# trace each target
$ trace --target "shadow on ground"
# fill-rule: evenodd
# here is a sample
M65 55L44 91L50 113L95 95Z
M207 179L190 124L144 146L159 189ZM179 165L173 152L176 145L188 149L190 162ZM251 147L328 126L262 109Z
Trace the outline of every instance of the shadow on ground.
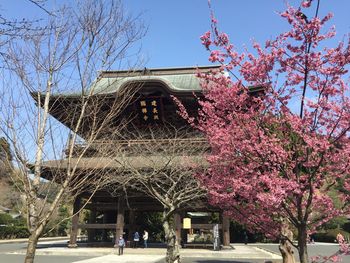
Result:
M242 261L233 260L223 259L204 259L186 258L182 258L182 262L185 263L255 263L259 262L264 263L262 262L271 263L273 262L263 261L250 261L252 260Z

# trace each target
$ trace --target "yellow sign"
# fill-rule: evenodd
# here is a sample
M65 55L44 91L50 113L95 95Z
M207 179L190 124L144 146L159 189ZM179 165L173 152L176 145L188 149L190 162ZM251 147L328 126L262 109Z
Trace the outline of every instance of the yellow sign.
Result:
M191 229L191 218L183 218L183 229Z

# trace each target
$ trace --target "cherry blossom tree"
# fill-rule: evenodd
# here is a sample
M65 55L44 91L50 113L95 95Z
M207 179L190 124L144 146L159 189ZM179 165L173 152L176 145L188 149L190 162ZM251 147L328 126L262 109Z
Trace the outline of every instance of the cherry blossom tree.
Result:
M211 203L224 209L229 216L245 225L249 230L260 232L271 238L280 238L280 249L284 262L294 262L293 245L297 249L301 263L309 262L307 247L308 236L320 226L334 217L347 213L346 206L349 200L344 190L349 188L350 152L349 132L350 128L350 107L348 77L348 70L350 62L350 41L346 39L334 47L328 47L328 43L336 35L333 27L325 28L325 23L331 19L332 13L319 18L320 0L314 1L309 0L301 3L299 7L287 6L286 10L279 15L290 24L290 30L279 35L272 40L267 41L264 45L254 42L252 46L252 51L238 52L230 41L228 35L219 30L217 21L212 14L212 30L205 33L201 38L203 44L210 53L209 61L222 64L220 70L214 70L209 74L197 73L201 79L204 96L199 102L201 107L198 116L189 116L179 102L180 113L194 126L205 134L212 150L207 159L210 165L207 172L198 176L208 190ZM297 244L292 243L292 232L296 234ZM330 196L329 191L336 193L336 198ZM229 76L222 72L230 72Z

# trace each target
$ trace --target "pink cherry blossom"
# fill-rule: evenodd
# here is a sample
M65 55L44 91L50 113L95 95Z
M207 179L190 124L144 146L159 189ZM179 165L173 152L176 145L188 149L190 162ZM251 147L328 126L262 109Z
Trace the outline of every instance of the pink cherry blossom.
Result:
M329 194L329 190L338 194L337 198L347 204L350 199L345 193L350 190L350 104L349 91L350 41L344 41L333 47L319 48L323 41L333 37L335 33L334 28L324 28L333 15L329 14L323 18L315 17L305 18L300 12L300 8L289 7L281 15L290 25L290 30L280 34L263 45L253 42L252 51L238 52L230 41L228 35L220 31L216 19L212 20L212 31L204 34L201 38L202 44L210 51L209 61L221 64L221 68L209 74L198 73L205 97L198 100L200 110L197 116L189 116L179 101L181 115L205 135L211 148L207 158L209 165L207 172L196 175L208 191L211 204L221 207L228 216L245 225L251 231L263 233L269 238L277 238L281 236L281 219L286 219L298 234L299 260L305 263L307 236L315 232L318 227L335 217L349 213L349 208L345 206L340 208ZM260 87L260 92L252 94L249 86ZM349 252L347 245L339 241L344 254ZM311 1L302 1L301 7L311 7ZM229 79L223 71L232 73ZM334 257L328 260L338 259Z
M306 0L302 2L302 6L305 8L309 8L311 5L311 0Z

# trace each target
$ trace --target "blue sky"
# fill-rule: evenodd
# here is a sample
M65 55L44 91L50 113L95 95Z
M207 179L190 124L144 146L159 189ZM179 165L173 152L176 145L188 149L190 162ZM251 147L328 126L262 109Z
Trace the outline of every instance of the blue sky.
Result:
M147 34L139 44L142 45L142 56L147 58L144 66L151 68L209 65L208 53L201 44L199 38L203 33L210 29L210 13L207 0L123 0L125 8L133 14L143 13L143 18L149 29ZM288 29L288 25L277 13L285 8L286 4L285 0L212 0L212 6L219 23L220 28L228 34L236 47L241 50L244 45L248 46L252 39L262 42ZM332 12L335 16L330 25L335 24L338 32L335 42L341 40L344 35L350 32L350 17L348 13L350 9L350 0L321 0L320 15ZM20 19L25 18L32 19L46 16L45 12L27 0L0 0L0 11L3 16L11 19L15 18ZM56 5L69 2L72 0L56 0ZM55 1L48 0L46 8L50 9ZM298 0L290 0L290 4L300 4Z
M144 21L148 26L148 33L141 42L143 55L146 59L145 66L149 68L206 65L210 64L207 59L208 54L200 43L199 37L210 28L209 10L207 0L122 0L127 11L136 14L142 12ZM220 28L229 34L230 38L237 48L242 48L245 44L249 45L252 39L262 42L274 36L288 28L287 23L277 15L277 11L284 10L287 1L281 0L212 0L212 6L219 21ZM350 32L350 18L349 14L350 6L350 0L321 0L321 15L331 11L335 16L329 24L335 24L338 32L336 41L341 39L343 35ZM1 12L10 17L39 17L45 15L42 10L26 0L0 0ZM290 4L295 5L301 2L296 0L290 0ZM65 1L56 0L56 6Z
M200 65L206 65L210 63L207 61L208 54L200 43L199 37L206 31L210 29L209 9L208 8L207 0L149 0L145 1L135 0L124 0L125 7L134 12L143 11L146 22L149 24L149 31L142 43L144 52L148 55L147 67L168 67ZM237 48L242 48L246 43L248 46L253 38L261 42L278 34L278 33L288 29L288 24L276 13L286 7L285 1L281 0L246 0L242 1L234 0L212 0L212 6L219 23L220 28L224 31L228 33L232 41ZM350 18L349 14L350 6L350 1L346 0L321 0L320 13L325 14L331 11L335 16L331 23L336 25L338 32L337 40L350 31ZM293 5L301 2L295 1L288 1Z

